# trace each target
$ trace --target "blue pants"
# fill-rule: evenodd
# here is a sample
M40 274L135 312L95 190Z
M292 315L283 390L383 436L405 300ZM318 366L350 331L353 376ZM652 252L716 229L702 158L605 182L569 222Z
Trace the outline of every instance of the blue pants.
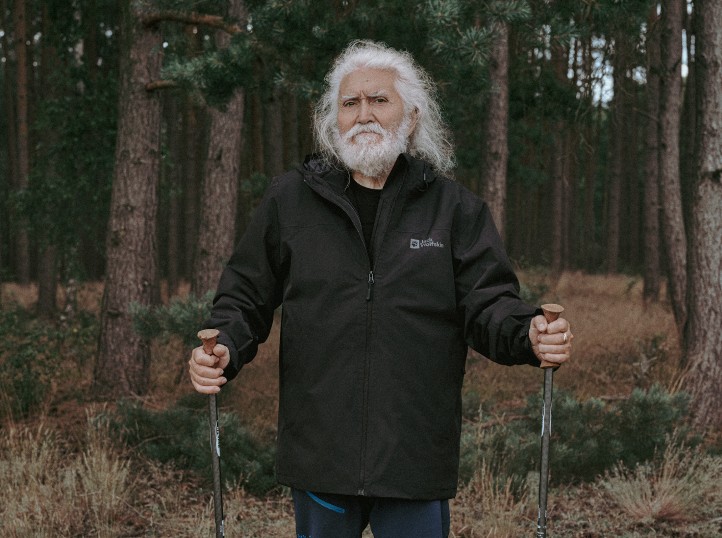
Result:
M450 519L448 500L421 501L314 493L294 489L292 493L294 502L297 538L360 538L363 531L369 524L375 538L447 538L449 533Z

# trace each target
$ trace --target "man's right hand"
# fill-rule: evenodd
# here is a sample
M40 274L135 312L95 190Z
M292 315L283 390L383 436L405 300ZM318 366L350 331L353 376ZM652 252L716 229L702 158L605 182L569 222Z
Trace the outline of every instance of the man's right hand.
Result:
M222 373L229 363L230 359L230 354L228 348L221 344L216 344L213 350L213 355L209 355L205 353L202 346L193 349L189 363L189 369L191 381L196 391L205 394L214 394L219 392L222 385L226 384L227 380Z

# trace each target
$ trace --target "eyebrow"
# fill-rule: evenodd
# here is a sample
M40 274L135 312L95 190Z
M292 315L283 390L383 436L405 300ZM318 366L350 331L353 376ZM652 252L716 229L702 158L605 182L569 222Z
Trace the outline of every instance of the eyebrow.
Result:
M387 90L380 89L375 92L366 95L367 98L384 97L388 97L388 93ZM360 97L355 94L353 95L344 95L340 96L341 100L357 99Z

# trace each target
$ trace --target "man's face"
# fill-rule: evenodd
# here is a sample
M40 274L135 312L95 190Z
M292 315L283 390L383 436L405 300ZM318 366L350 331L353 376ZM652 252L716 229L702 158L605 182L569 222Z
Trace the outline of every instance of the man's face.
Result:
M339 108L334 142L341 160L350 170L371 178L385 178L401 153L407 151L409 138L415 126L416 114L405 114L402 100L395 87L395 74L391 71L372 68L360 68L343 78L339 90Z
M350 130L356 126L366 125L375 123L388 133L396 133L404 120L404 106L401 98L395 87L396 74L391 71L372 68L360 68L345 76L342 80L339 90L339 98L338 121L339 133L342 137ZM354 136L348 142L366 144L380 142L384 136L378 133L365 132ZM406 139L409 133L402 133Z

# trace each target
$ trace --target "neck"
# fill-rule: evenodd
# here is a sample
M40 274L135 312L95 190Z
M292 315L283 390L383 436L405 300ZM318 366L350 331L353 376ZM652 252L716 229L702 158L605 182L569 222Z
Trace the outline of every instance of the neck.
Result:
M363 174L357 171L353 171L352 174L353 179L359 184L367 188L374 189L382 189L388 177L389 172L384 172L381 176L375 177L370 177Z

